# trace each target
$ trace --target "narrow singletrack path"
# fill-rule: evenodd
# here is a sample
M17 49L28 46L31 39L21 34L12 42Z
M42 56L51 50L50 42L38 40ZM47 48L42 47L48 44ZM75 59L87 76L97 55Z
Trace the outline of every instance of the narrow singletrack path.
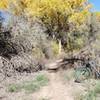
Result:
M48 78L49 76L50 81L48 85L48 86L43 87L39 92L33 94L33 96L37 99L35 100L39 100L41 98L48 98L48 100L74 100L72 95L71 92L71 86L72 85L68 84L65 85L62 81L59 73L48 73Z

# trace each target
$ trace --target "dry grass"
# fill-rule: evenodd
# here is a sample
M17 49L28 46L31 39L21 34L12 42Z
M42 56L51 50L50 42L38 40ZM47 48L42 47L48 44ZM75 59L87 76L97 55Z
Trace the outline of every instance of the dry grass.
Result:
M77 93L74 93L75 97L74 95L75 100L100 100L100 80L88 79L90 80L85 80L87 81L83 83L85 88L86 88L85 91L79 91L79 93L77 88Z

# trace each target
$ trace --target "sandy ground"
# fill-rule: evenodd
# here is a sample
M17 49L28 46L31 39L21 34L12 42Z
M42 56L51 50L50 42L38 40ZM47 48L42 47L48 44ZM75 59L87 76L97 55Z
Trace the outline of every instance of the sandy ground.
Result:
M45 87L44 87L38 92L34 94L33 93L33 97L37 97L36 100L39 100L39 98L46 98L46 97L50 99L51 100L74 100L71 94L71 85L65 84L62 82L60 77L58 73L48 73L48 74L50 81L49 85Z
M62 76L60 72L52 73L43 71L43 72L40 73L45 73L48 77L49 78L49 82L47 86L42 87L39 91L32 93L30 93L28 94L23 91L15 93L13 93L7 92L6 86L7 88L8 84L17 83L19 83L25 81L34 79L35 75L38 74L38 73L25 76L24 75L17 78L18 79L14 78L9 78L4 81L1 83L0 84L0 100L74 100L73 94L73 90L77 89L77 87L81 88L81 89L83 88L78 86L80 85L73 82L75 81L72 80L68 82L64 82L62 78Z

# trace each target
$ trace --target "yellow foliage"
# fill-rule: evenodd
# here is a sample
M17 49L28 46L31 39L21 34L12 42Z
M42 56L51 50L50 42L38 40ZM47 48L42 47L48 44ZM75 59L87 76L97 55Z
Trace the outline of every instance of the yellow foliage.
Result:
M88 2L88 0L1 0L0 3L0 8L3 9L7 9L11 12L17 15L20 15L24 13L24 15L30 18L31 17L38 17L47 25L52 29L49 29L54 31L52 32L56 32L61 34L59 35L63 34L62 30L66 31L67 35L68 33L68 29L70 25L69 23L71 23L71 26L72 24L74 28L73 28L69 31L73 32L76 29L78 29L80 25L84 22L87 16L87 15L91 14L89 13L89 9L91 8L91 6ZM58 49L58 44L54 43L53 46L53 47L55 54L57 54L59 50L58 51L59 47ZM77 42L79 45L83 43L82 42L81 40L77 40L79 41ZM41 54L43 53L39 52L39 56L43 55ZM69 44L68 48L72 48L71 47ZM70 41L67 43L70 44L71 44ZM68 41L70 39L66 40ZM67 26L68 24L69 26ZM37 49L36 51L38 51Z
M87 0L1 0L0 3L0 8L11 8L11 11L16 14L20 14L24 12L25 13L29 16L35 16L47 18L47 22L49 21L50 23L53 19L53 21L56 20L57 20L58 16L61 18L59 18L62 23L64 23L61 21L66 21L63 19L67 17L68 15L69 17L69 21L80 23L83 22L84 18L87 15L83 13L86 12L84 13L88 13L88 9L90 8L90 4L86 5L85 6L85 2L87 2ZM83 9L82 10L82 11L79 10ZM12 6L13 8L10 7Z
M9 5L9 0L1 0L0 3L0 8L3 9L8 7Z

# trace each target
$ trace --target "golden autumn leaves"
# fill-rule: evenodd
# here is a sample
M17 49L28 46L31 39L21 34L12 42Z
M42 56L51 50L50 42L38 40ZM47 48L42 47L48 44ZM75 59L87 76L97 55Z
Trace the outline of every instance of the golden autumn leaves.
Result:
M59 13L59 18L61 21L65 21L64 18L68 17L69 22L73 22L77 24L77 25L82 23L84 20L86 16L89 12L88 10L89 10L91 6L88 2L87 0L1 0L0 3L0 8L3 9L9 9L9 11L17 15L19 15L23 13L27 15L25 16L36 16L45 18L48 22L51 22L52 20L56 20L58 16Z

